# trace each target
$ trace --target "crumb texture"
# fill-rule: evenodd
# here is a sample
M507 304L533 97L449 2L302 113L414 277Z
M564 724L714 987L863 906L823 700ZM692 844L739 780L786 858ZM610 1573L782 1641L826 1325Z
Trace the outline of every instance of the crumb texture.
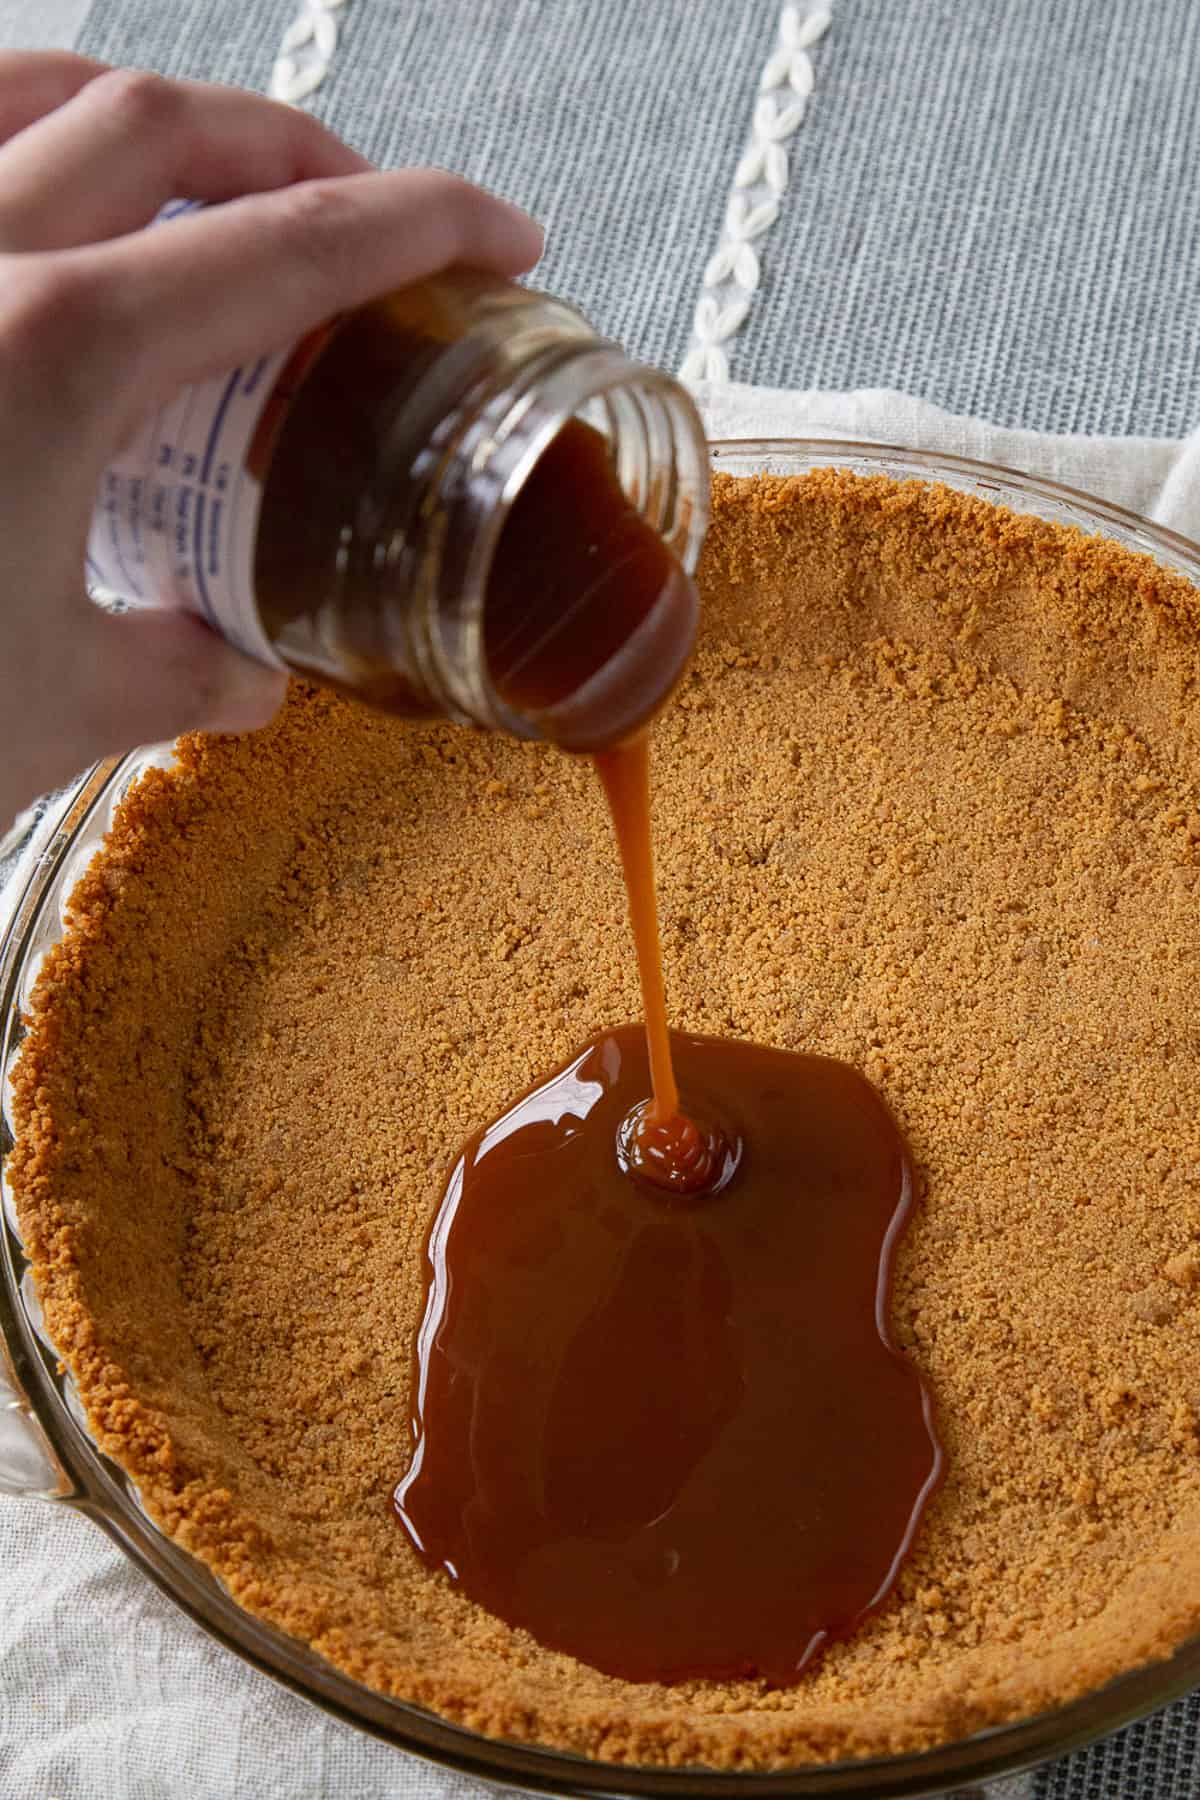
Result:
M1197 1135L1200 821L1199 593L1179 577L1111 544L924 485L824 471L800 479L720 477L702 575L705 629L691 673L654 735L654 803L668 996L675 1025L847 1058L877 1083L908 1134L920 1195L898 1262L892 1328L932 1381L950 1473L884 1610L788 1691L747 1683L632 1687L546 1651L468 1602L412 1555L388 1505L405 1457L412 1345L422 1303L422 1241L447 1169L467 1135L602 1029L638 1016L616 859L598 785L584 762L446 727L407 727L297 686L277 724L250 740L184 740L176 768L144 777L73 898L69 933L40 976L18 1074L14 1187L48 1322L103 1447L130 1471L160 1525L214 1568L243 1607L305 1639L350 1675L481 1731L621 1761L762 1768L924 1747L1054 1705L1172 1648L1200 1626L1200 1139Z

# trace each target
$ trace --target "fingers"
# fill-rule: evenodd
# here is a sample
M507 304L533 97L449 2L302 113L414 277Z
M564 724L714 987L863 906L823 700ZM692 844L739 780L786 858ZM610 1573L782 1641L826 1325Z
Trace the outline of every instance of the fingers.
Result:
M178 219L144 234L47 259L48 274L27 284L34 315L17 295L10 303L9 338L19 331L31 354L39 344L43 364L58 332L78 364L84 352L123 428L183 386L289 344L325 318L459 262L512 275L529 267L541 251L541 231L525 213L445 173L418 169L304 183Z
M5 752L0 764L0 829L21 804L70 780L93 762L141 744L169 741L189 730L241 732L267 724L283 701L287 678L240 655L191 615L147 611L114 616L81 598L71 612L71 622L30 659L39 666L16 696L5 718Z
M335 177L364 171L370 165L304 113L239 89L169 81L149 73L84 65L85 73L72 67L57 77L61 85L76 81L76 91L12 138L0 152L0 247L12 251L38 251L91 243L140 228L172 197L220 200L318 177ZM45 89L53 87L55 71L44 74Z
M25 53L0 52L0 145L38 119L62 105L98 75L105 72L107 65L65 52Z

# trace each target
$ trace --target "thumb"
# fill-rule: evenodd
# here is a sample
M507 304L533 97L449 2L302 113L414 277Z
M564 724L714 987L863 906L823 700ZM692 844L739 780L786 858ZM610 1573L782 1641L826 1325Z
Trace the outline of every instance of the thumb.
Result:
M38 633L18 678L3 682L3 754L0 758L0 829L31 800L66 783L97 760L141 744L162 742L190 730L241 732L266 724L282 702L287 678L242 656L191 615L162 612L107 613L88 601L71 611L69 629L56 634Z
M241 654L192 614L144 609L115 615L92 607L91 629L87 632L90 666L80 683L80 715L93 739L88 753L98 756L172 738L192 730L238 733L266 725L283 702L288 677Z
M59 643L57 660L20 696L5 759L4 799L12 809L65 782L95 761L140 745L165 741L191 730L243 732L266 724L282 704L287 676L244 657L191 614L145 610L113 615L88 601L74 614L68 641Z

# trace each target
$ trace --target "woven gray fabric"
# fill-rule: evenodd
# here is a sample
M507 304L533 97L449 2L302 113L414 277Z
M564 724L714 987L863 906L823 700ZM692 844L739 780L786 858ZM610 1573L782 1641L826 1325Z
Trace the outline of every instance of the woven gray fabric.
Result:
M756 303L733 373L741 381L819 388L893 386L962 413L1044 431L1178 436L1200 420L1200 9L1186 0L909 0L846 0L821 51L816 98L797 144L797 167L786 202L791 228L772 236L767 262L771 285Z
M344 11L344 44L310 108L380 165L434 162L496 189L534 212L547 228L547 248L536 281L580 306L598 327L648 361L674 367L686 348L693 291L711 245L777 16L773 5L734 6L725 0L565 0L357 0ZM228 80L266 89L283 28L296 9L294 0L115 0L105 0L92 10L78 47L109 60L155 67L167 73Z
M804 388L900 387L953 410L1039 430L1180 435L1200 418L1200 106L1200 10L1189 0L914 0L843 0L818 54L818 89L793 152L795 171L765 257L766 279L733 353L737 379ZM345 12L345 44L312 107L381 163L436 160L521 200L549 223L549 248L539 280L580 303L598 325L650 361L677 366L778 11L768 0L509 0L358 0ZM294 0L95 0L80 46L110 59L264 86Z
M1200 419L1200 11L1193 0L840 0L830 34L816 52L818 87L792 155L795 173L764 252L765 277L742 333L730 345L734 375L744 381L836 389L894 385L953 409L1024 428L1111 433L1182 434ZM715 246L732 173L776 26L775 0L352 0L331 76L311 108L380 163L437 161L528 205L550 228L539 282L573 299L639 356L676 367L686 347L706 254ZM276 1746L281 1785L260 1792L376 1795L422 1792L419 1772L364 1742L324 1726L323 1757L318 1768L307 1756L314 1717L226 1659L178 1620L204 1697L187 1750L188 1793L239 1792L199 1713L237 1706L249 1734L260 1708L267 1753ZM264 88L295 0L94 0L79 48L119 62ZM1200 1790L1200 1698L1038 1774L1035 1800L1193 1800ZM107 1669L96 1700L101 1711L125 1703L126 1673L135 1681L176 1652L171 1613L157 1595L113 1561L101 1603L129 1611L130 1641L143 1646L127 1671ZM68 1763L7 1765L0 1741L0 1794L81 1793ZM113 1751L109 1792L117 1797L184 1790L121 1784L119 1770L139 1767L136 1731ZM83 1607L67 1576L83 1540L64 1550L64 1600ZM86 1657L86 1612L79 1611L78 1657ZM48 1662L44 1692L52 1712L57 1688Z
M1194 1696L1137 1725L1036 1773L1031 1800L1193 1800L1200 1791L1200 1697Z

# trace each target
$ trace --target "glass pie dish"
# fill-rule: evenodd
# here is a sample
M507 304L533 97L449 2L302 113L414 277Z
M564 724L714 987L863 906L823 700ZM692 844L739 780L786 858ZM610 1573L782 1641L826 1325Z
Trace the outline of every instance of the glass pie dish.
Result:
M332 1714L393 1744L468 1773L532 1791L563 1795L773 1794L804 1796L933 1794L1053 1757L1142 1715L1200 1683L1200 1638L1184 1644L1167 1660L1133 1670L1068 1706L922 1753L756 1774L606 1765L557 1751L481 1737L415 1705L387 1697L350 1679L303 1644L240 1609L209 1570L170 1540L150 1519L132 1482L90 1440L81 1401L45 1333L10 1190L0 1174L4 1213L0 1236L0 1491L69 1507L94 1520L161 1589L228 1648ZM0 959L0 1056L5 1109L0 1151L6 1158L13 1142L8 1073L20 1050L23 1012L45 954L63 936L65 902L102 840L125 794L149 765L170 760L171 750L141 751L92 771L56 801L29 834L5 892L6 927ZM784 441L719 443L713 447L714 468L727 473L797 475L828 466L898 480L935 481L983 501L1101 536L1167 566L1200 589L1200 548L1117 508L1001 468L879 446Z

